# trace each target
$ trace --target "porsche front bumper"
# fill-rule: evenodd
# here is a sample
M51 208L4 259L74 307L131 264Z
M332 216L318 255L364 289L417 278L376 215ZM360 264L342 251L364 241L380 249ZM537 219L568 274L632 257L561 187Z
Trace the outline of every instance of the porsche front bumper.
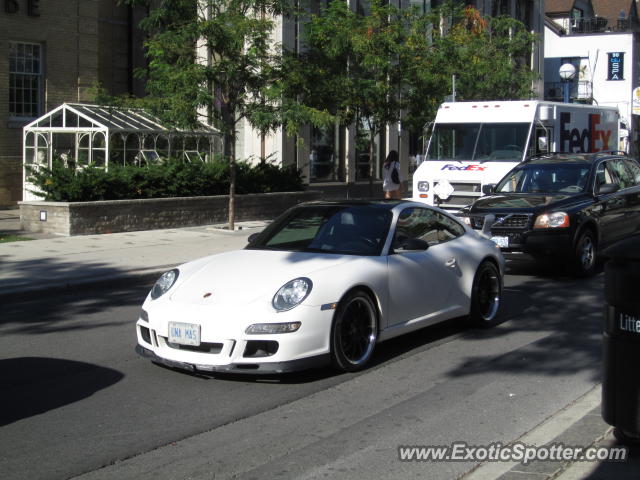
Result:
M330 363L330 354L324 354L296 360L277 362L251 363L234 363L223 365L200 365L172 360L160 357L151 350L144 347L138 344L135 349L138 354L144 358L149 359L153 362L162 364L169 367L194 372L218 372L252 374L278 374L304 370L326 366Z

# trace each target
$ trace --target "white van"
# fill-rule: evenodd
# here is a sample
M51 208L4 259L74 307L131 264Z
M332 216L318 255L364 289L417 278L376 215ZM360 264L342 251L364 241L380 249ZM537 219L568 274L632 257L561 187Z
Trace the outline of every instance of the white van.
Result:
M619 113L616 107L605 107L529 100L523 101L455 102L442 104L438 111L424 160L415 171L413 177L413 199L449 210L457 210L471 203L483 194L483 186L496 183L509 171L528 156L554 152L584 152L615 151L619 150Z

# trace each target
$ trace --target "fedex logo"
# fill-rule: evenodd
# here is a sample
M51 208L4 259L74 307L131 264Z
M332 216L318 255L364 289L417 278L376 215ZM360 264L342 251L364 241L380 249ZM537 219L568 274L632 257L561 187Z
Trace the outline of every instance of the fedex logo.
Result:
M459 166L461 165L446 164L440 169L442 170L465 171L485 171L486 167L487 166L475 165L465 165Z
M605 151L610 149L609 144L612 133L611 129L598 128L601 123L601 118L600 114L588 114L588 126L581 131L577 128L570 128L571 118L571 112L561 112L560 117L560 129L561 151L575 153L594 153L600 151ZM597 144L602 147L598 148Z

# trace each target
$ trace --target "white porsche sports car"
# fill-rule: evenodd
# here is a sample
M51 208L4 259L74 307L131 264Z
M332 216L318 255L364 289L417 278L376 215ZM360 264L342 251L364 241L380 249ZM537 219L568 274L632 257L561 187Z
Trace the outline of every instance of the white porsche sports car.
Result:
M419 203L403 201L340 201L301 204L286 211L263 231L250 237L246 249L213 255L184 264L163 274L155 284L144 302L137 324L137 353L155 362L192 371L219 371L253 373L279 373L331 363L340 370L353 371L363 368L371 358L378 342L451 318L469 318L476 325L489 326L496 322L502 291L504 260L497 245L444 211Z

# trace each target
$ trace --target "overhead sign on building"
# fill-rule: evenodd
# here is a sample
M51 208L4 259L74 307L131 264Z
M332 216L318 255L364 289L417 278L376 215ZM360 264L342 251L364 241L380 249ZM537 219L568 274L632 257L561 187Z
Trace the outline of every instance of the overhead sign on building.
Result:
M608 76L607 80L615 81L624 80L624 52L608 52Z

